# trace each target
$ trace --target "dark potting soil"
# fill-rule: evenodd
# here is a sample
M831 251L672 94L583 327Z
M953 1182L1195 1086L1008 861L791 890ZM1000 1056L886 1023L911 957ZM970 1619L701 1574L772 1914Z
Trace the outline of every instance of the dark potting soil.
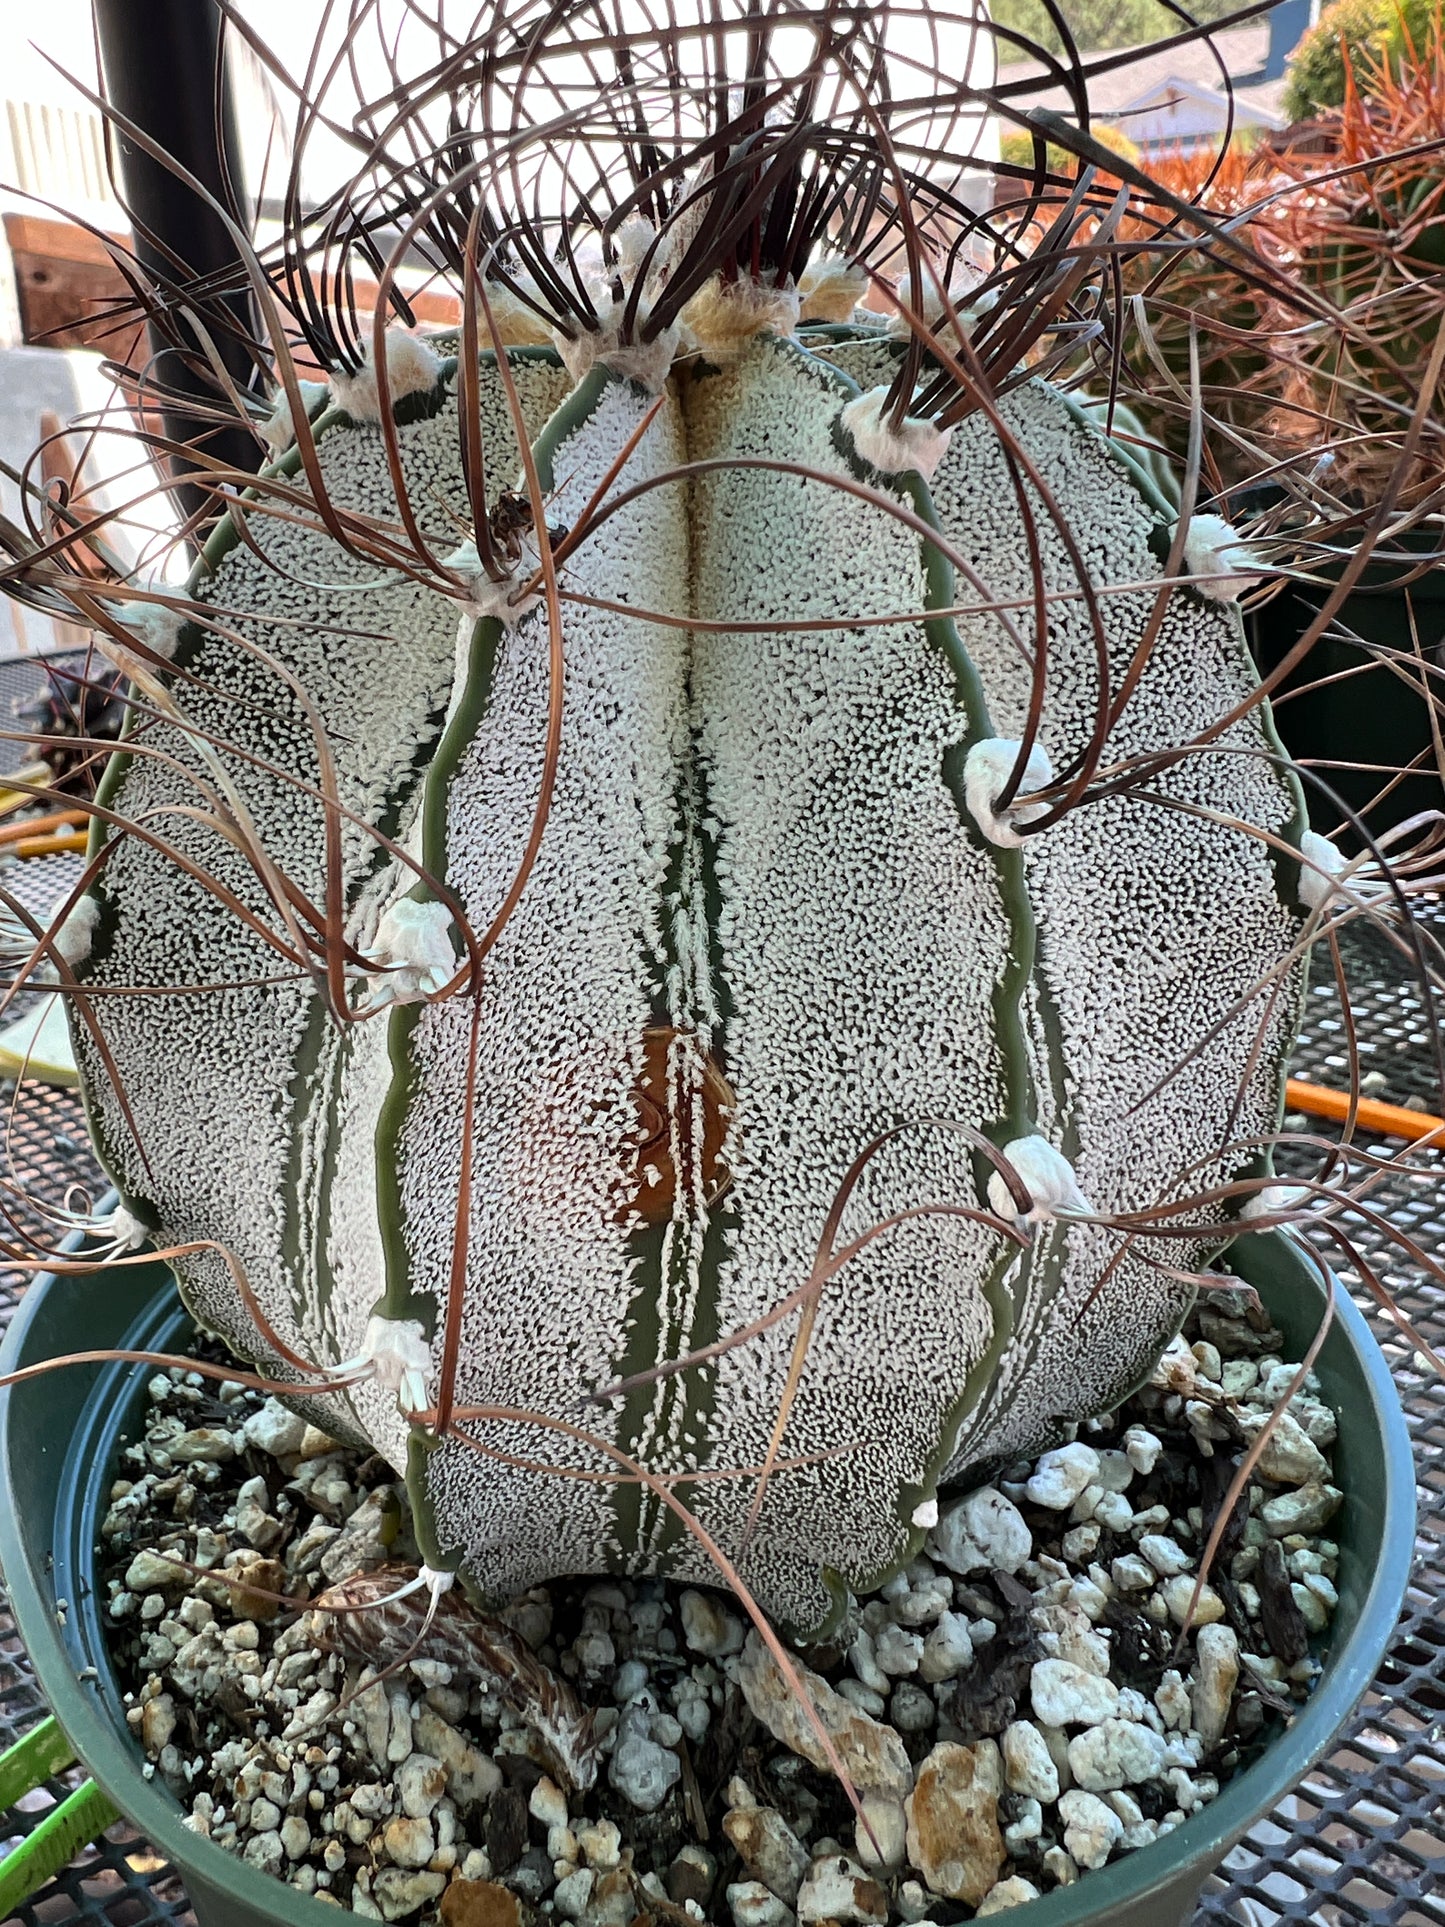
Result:
M969 1920L1020 1904L1169 1832L1255 1754L1313 1683L1334 1599L1332 1415L1311 1379L1269 1441L1184 1632L1202 1550L1240 1457L1292 1376L1276 1332L1242 1293L1211 1294L1143 1389L1120 1412L972 1494L943 1502L924 1554L880 1592L855 1602L837 1633L801 1655L812 1696L864 1799L861 1826L771 1656L729 1596L655 1579L560 1579L486 1615L452 1591L404 1590L419 1569L403 1485L385 1460L333 1441L276 1401L175 1370L152 1378L144 1435L123 1452L100 1547L114 1659L139 1747L201 1833L279 1878L370 1918L496 1927L555 1917L589 1927L705 1920L742 1927Z

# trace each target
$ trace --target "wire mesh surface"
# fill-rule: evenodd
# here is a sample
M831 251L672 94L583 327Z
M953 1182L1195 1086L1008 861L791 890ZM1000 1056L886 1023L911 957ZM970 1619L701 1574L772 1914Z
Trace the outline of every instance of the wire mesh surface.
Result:
M1396 1330L1362 1297L1400 1388L1415 1446L1420 1505L1417 1555L1401 1623L1381 1671L1334 1752L1237 1847L1207 1888L1193 1926L1271 1927L1274 1922L1390 1923L1390 1927L1445 1927L1445 1384L1427 1375ZM1342 939L1358 1028L1358 1048L1368 1092L1399 1104L1439 1110L1431 1019L1400 958L1378 932L1358 930ZM25 1927L54 1927L103 1917L118 1927L139 1927L186 1918L187 1900L179 1880L122 1821L19 1911ZM68 1184L100 1182L89 1156L79 1100L72 1093L27 1088L9 1123L12 1168L32 1190L58 1201ZM1375 1201L1431 1255L1445 1254L1445 1159L1426 1176L1402 1174L1383 1183ZM1354 1222L1350 1232L1380 1268L1407 1315L1436 1347L1445 1347L1445 1293L1418 1269L1405 1268L1379 1232ZM1294 1066L1297 1075L1340 1086L1347 1080L1346 1041L1332 984L1324 981L1314 987ZM0 1746L9 1745L45 1711L0 1593ZM0 1828L0 1852L37 1823L74 1781L74 1774L36 1794ZM56 866L21 865L18 881L39 896L73 880ZM0 1271L0 1325L9 1319L25 1286L20 1274ZM1304 1146L1280 1156L1281 1169L1308 1165Z

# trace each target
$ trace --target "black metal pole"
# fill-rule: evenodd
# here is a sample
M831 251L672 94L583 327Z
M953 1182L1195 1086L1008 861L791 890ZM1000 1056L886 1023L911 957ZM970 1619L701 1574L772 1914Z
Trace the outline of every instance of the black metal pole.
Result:
M243 190L228 86L220 88L221 116L217 125L217 74L221 17L214 0L92 0L106 95L115 108L181 165L227 209ZM160 290L203 278L231 290L197 303L221 320L228 312L247 334L253 332L251 305L233 240L221 216L188 185L124 134L114 134L120 187L132 224L137 257ZM238 428L215 429L185 397L211 409L226 404L223 391L206 364L199 340L180 312L171 314L172 339L151 323L152 377L167 395L161 411L167 436L181 442L202 442L207 452L231 466L253 470L260 464L255 439ZM210 328L211 339L237 388L254 386L254 365L240 342ZM176 490L182 512L191 513L207 499L198 488ZM176 335L188 352L177 351Z

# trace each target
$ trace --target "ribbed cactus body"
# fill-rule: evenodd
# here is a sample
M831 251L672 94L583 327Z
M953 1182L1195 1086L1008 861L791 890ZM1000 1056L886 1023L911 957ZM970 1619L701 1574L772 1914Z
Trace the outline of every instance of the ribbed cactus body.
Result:
M1030 689L1031 518L1050 595L1041 746L1068 777L1096 722L1102 652L1118 704L1101 769L1186 742L1246 700L1253 679L1234 607L1176 586L1134 687L1126 679L1156 604L1152 589L1107 590L1159 574L1161 518L1099 434L1039 383L1000 405L1052 508L981 412L958 428L932 475L879 472L859 450L858 392L890 378L893 348L832 330L808 347L772 336L679 363L656 398L599 364L574 389L544 353L515 357L552 522L571 525L632 441L615 493L636 490L565 566L563 727L551 810L525 891L469 990L339 1027L314 989L155 849L130 837L97 886L101 912L81 981L102 986L237 985L205 995L95 998L115 1070L77 1033L101 1137L124 1196L167 1239L212 1237L236 1252L274 1329L317 1364L354 1356L374 1312L423 1326L437 1375L449 1322L456 1328L454 1400L580 1424L663 1476L728 1549L741 1537L764 1457L790 1370L796 1314L697 1366L592 1405L583 1396L750 1327L805 1283L839 1182L883 1133L838 1229L838 1246L902 1212L828 1284L743 1572L772 1610L801 1628L819 1624L841 1585L881 1576L918 1546L940 1480L1017 1454L1121 1396L1176 1327L1191 1294L1184 1275L1225 1239L1231 1204L1195 1208L1187 1241L1046 1220L1025 1253L992 1223L918 1207L986 1204L990 1166L960 1124L1003 1148L1045 1138L1097 1213L1145 1209L1261 1167L1251 1141L1275 1128L1298 985L1298 793L1256 708L1202 748L1024 838L981 830L969 750L1023 733ZM458 626L455 603L367 571L325 538L256 518L269 565L234 547L203 592L272 658L249 660L223 632L192 640L171 693L247 801L260 842L315 901L327 888L321 805L274 772L317 782L312 726L276 666L300 679L331 739L345 806L413 851L478 933L492 924L527 845L542 777L548 694L549 610ZM646 1569L707 1578L709 1564L659 1497L639 1485L557 1475L606 1469L595 1448L517 1417L426 1444L381 1385L362 1385L331 1409L411 1472L429 1549L502 1593L565 1570ZM446 925L417 876L355 829L341 839L348 940L363 957L398 899ZM441 542L441 499L463 502L452 395L399 432L412 497ZM391 497L379 430L337 422L318 441L336 497L385 515ZM137 753L108 780L108 806L139 823L195 792L192 779ZM225 1262L208 1254L180 1266L200 1317L263 1358ZM166 831L275 922L253 869L203 827L174 818ZM495 370L482 371L489 479L516 479ZM137 734L204 775L200 751L164 724ZM935 614L987 596L1019 605L1013 637L996 614ZM1092 616L1060 520L1097 592Z

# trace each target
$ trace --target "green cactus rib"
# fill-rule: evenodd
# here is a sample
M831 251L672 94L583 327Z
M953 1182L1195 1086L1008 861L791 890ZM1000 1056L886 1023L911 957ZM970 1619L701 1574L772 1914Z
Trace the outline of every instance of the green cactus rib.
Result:
M460 1403L499 1403L561 1415L589 1385L607 1382L624 1347L627 1318L656 1317L655 1289L632 1296L638 1261L622 1193L627 1143L636 1136L635 1082L667 972L663 898L685 729L683 631L568 606L564 734L550 819L529 884L482 970L476 1074L472 1212L456 1386ZM547 610L537 607L505 632L490 621L426 784L421 816L428 867L460 898L475 929L485 929L510 885L536 808L547 703ZM429 1295L438 1331L445 1323L472 1004L464 997L392 1019L397 1080L383 1107L375 1143L378 1172L397 1172L381 1199L388 1264L386 1309L395 1316ZM606 1488L480 1463L461 1444L448 1441L412 1461L424 1469L417 1509L434 1550L453 1564L460 1539L479 1578L493 1584L506 1540L516 1536L532 1561L572 1557L581 1571L612 1536L613 1499ZM536 463L552 516L573 516L648 414L652 397L596 367L536 442ZM582 549L567 573L569 588L667 607L672 582L685 589L688 543L681 491L659 487ZM515 1456L564 1466L591 1465L591 1457L521 1424L487 1431ZM653 422L628 467L632 476L666 472L682 454L675 406ZM605 1436L616 1436L614 1415L587 1421Z
M351 1040L331 1027L308 982L226 989L277 972L278 959L180 875L166 854L125 838L91 892L99 913L79 981L137 993L93 1001L142 1129L143 1159L82 1025L72 1024L96 1144L126 1203L167 1242L211 1236L238 1253L272 1323L306 1354L323 1362L355 1349L361 1331L344 1324L359 1308L336 1302L327 1261L327 1220L337 1136L325 1122ZM249 531L271 563L259 561L228 522L217 526L187 588L298 677L331 723L344 803L386 833L401 831L422 765L441 722L455 649L453 604L347 557L328 538L267 517L256 493ZM214 734L265 846L302 888L320 899L321 810L244 759L262 756L314 784L318 764L304 719L270 669L195 622L185 626L174 660L197 680L171 679L171 695L194 731ZM218 872L261 915L275 915L245 861L173 811L196 800L186 770L205 770L183 727L134 723L129 734L178 758L177 772L123 748L109 762L98 796L122 818L144 819ZM444 554L456 541L439 501L464 506L456 431L440 401L455 364L443 364L441 383L397 436L408 481ZM328 490L339 505L382 516L395 509L379 430L330 407L311 424ZM220 1257L205 1253L176 1267L193 1310L244 1355L284 1371L244 1315ZM527 350L509 358L533 421L545 420L570 384L555 355ZM493 491L514 473L505 396L490 355L481 368L484 419L498 456ZM356 831L343 834L345 908L354 917L379 873L376 845ZM355 1430L346 1403L327 1400L326 1423ZM294 447L268 473L295 478L302 465ZM270 1160L266 1195L248 1193L248 1174ZM212 993L175 999L145 994L179 985ZM97 823L92 853L111 833Z
M925 613L952 600L951 574L936 547L874 506L813 481L737 466L644 497L666 521L687 505L684 564L698 615L838 615L838 629L821 637L708 635L661 659L675 689L692 775L667 774L668 809L693 798L669 832L668 859L631 908L637 1023L668 1024L717 1065L738 1094L727 1152L733 1189L711 1210L694 1180L665 1223L638 1222L616 1253L613 1292L627 1310L621 1343L607 1356L563 1268L547 1295L550 1378L506 1354L521 1306L500 1305L493 1246L513 1229L478 1205L457 1387L463 1403L510 1384L505 1403L563 1413L583 1388L664 1363L755 1317L803 1280L834 1189L850 1161L878 1131L938 1114L986 1124L1001 1144L1031 1129L1036 1100L1020 1008L1035 937L1018 854L983 844L962 802L961 755L991 729L982 687L950 622ZM858 1295L911 1293L935 1323L951 1299L953 1347L902 1447L894 1383L861 1400L864 1446L833 1466L780 1476L755 1554L762 1596L799 1626L818 1624L851 1581L894 1567L924 1536L913 1520L1010 1333L1009 1255L989 1230L938 1233L936 1223L898 1229L833 1285L817 1342L836 1346ZM906 969L844 985L807 957L777 954L787 895L775 855L757 864L748 836L769 836L758 807L775 787L822 768L818 813L834 811L848 862L847 824L869 814L893 827L894 784L929 824L907 847L932 849L961 900L951 908L935 888L914 934L950 960L933 989L959 1013L937 1014L924 993L912 1013L973 1060L982 1040L989 1070L926 1063L918 1089L876 1088L871 1068L895 1049L885 1006ZM655 1497L624 1486L602 1510L564 1481L509 1477L448 1442L410 1454L428 1552L506 1590L556 1569L564 1541L580 1560L712 1576L674 1518ZM392 1085L378 1121L376 1168L388 1263L387 1313L439 1327L448 1252L426 1229L456 1208L460 1026L452 1008L392 1017ZM930 523L929 497L916 476L882 477L857 457L837 418L857 387L791 343L765 340L725 368L695 370L677 388L692 459L778 458L867 483ZM665 1473L760 1462L788 1354L785 1332L705 1370L662 1379L589 1420L620 1448ZM456 852L499 788L457 788L518 726L499 691L497 652L537 662L545 617L539 610L502 637L490 623L427 780L422 809L427 867L466 898L475 885ZM604 471L649 401L596 370L550 424L536 451L543 486ZM906 1205L976 1198L978 1169L967 1145L920 1138L882 1155L841 1235ZM577 840L573 766L588 750L571 736L570 707L554 814L514 935L517 957L559 939L548 927L548 839L558 838L559 861L594 862ZM488 1024L504 1031L524 978L504 934L481 992ZM844 1002L838 1026L791 1043L768 1014L813 995ZM632 530L581 587L626 600L643 547ZM691 1502L710 1530L734 1533L750 1485L698 1485ZM589 612L565 608L569 687L597 680ZM854 751L791 740L800 702L827 735L833 678ZM502 1133L473 1165L473 1193L517 1182L518 1152ZM837 1442L836 1420L807 1380L788 1435ZM844 766L876 738L894 759L876 796ZM837 583L784 564L823 543L845 556ZM849 631L849 617L915 607L921 619L906 631ZM975 978L935 934L977 924ZM616 783L638 758L622 722L612 764L593 779ZM493 1443L533 1459L566 1451L493 1429ZM635 1075L636 1039L612 1038L615 1059ZM652 563L637 601L663 601ZM838 1519L830 1560L815 1521ZM849 1488L867 1492L864 1517L848 1517ZM602 864L628 872L629 852L609 847ZM921 1280L942 1267L932 1312ZM746 714L736 701L743 685L762 697ZM619 1142L606 1184L621 1190Z
M1082 1189L1100 1211L1139 1209L1174 1195L1186 1169L1190 1191L1259 1170L1259 1158L1210 1159L1226 1138L1268 1137L1277 1127L1305 973L1304 962L1215 1039L1196 1047L1298 938L1297 864L1260 838L1168 808L1168 797L1255 825L1293 850L1305 825L1299 785L1281 754L1267 709L1257 708L1227 733L1220 751L1195 753L1147 784L1160 800L1126 794L1073 812L1031 847L1027 875L1041 930L1040 971L1069 1079L1069 1101L1056 1127L1072 1152ZM1187 1311L1190 1288L1168 1283L1150 1258L1199 1269L1228 1241L1237 1205L1205 1214L1197 1246L1130 1247L1094 1296L1112 1247L1106 1234L1084 1226L1053 1236L1060 1256L1033 1273L1042 1290L1022 1302L1018 1336L964 1442L972 1460L1014 1457L1040 1446L1080 1405L1103 1410L1124 1397ZM1151 540L1164 512L1121 450L1041 383L1008 395L1000 410L1081 537L1096 589L1150 579L1159 569ZM1184 589L1170 598L1155 650L1107 742L1106 764L1186 742L1258 688L1237 608ZM958 428L932 484L941 521L962 549L988 561L995 594L1028 594L1019 515L994 431L974 417ZM1087 616L1078 599L1051 604L1049 684L1042 739L1057 768L1085 746L1097 674ZM990 622L970 619L963 627L1009 735L1022 726L1028 673ZM1113 680L1119 680L1155 601L1149 589L1101 598ZM1048 587L1064 591L1076 578L1052 521L1034 496ZM1110 1350L1098 1342L1106 1328L1125 1338ZM1075 505L1093 503L1087 523Z
M1257 708L1227 739L1253 763L1202 754L1156 787L1262 825L1284 850L1216 830L1189 839L1188 821L1131 801L1078 811L1028 852L1027 877L1044 938L1033 990L1033 1050L1053 1067L1044 1089L1063 1095L1057 1112L1041 1111L1040 1126L1082 1173L1085 1191L1101 1209L1138 1207L1168 1193L1171 1175L1224 1136L1243 1071L1248 1028L1240 1025L1206 1050L1200 1075L1153 1106L1154 1125L1146 1128L1123 1096L1099 1106L1110 1065L1089 1071L1079 1023L1066 1036L1064 1012L1078 1005L1077 985L1097 977L1149 1045L1153 1010L1172 1008L1164 983L1178 960L1160 959L1158 994L1124 994L1114 960L1121 934L1137 955L1170 923L1163 904L1153 927L1129 927L1127 893L1172 841L1190 846L1178 859L1205 916L1228 925L1231 893L1252 920L1258 949L1246 944L1214 974L1213 1008L1189 1012L1194 1041L1248 989L1251 960L1280 954L1298 928L1298 841L1307 824L1303 798L1266 707ZM1080 1344L1074 1320L1107 1261L1101 1234L1053 1227L1042 1233L1017 1297L1017 1329L999 1371L970 1419L946 1477L965 1482L983 1468L1040 1448L1085 1404L1100 1410L1125 1398L1188 1309L1189 1289L1163 1287L1146 1247L1126 1254L1091 1314L1096 1332ZM1074 399L1035 381L998 404L1004 424L1044 475L1081 542L1096 587L1154 577L1178 512L1146 465ZM1258 687L1236 609L1186 592L1176 596L1158 652L1109 740L1107 761L1189 737ZM999 597L1030 595L1026 531L994 427L978 414L957 428L930 489L942 525ZM1041 737L1057 768L1083 744L1095 677L1093 640L1077 601L1052 605L1049 689ZM1266 1045L1246 1084L1235 1135L1271 1135L1283 1117L1285 1062L1307 986L1304 958L1281 989ZM960 623L1008 737L1020 732L1027 704L1027 673L996 621L980 616ZM826 357L862 383L891 382L903 348L872 331L831 330ZM1097 930L1094 955L1068 955L1072 891L1090 877L1125 892L1122 909ZM1113 677L1121 675L1153 603L1149 592L1102 602ZM1077 575L1038 494L1030 489L1050 590L1077 588ZM1157 1255L1200 1269L1228 1243L1237 1208L1225 1208L1195 1246ZM1153 1197L1132 1154L1101 1173L1100 1145L1135 1137L1160 1148ZM1213 1173L1219 1178L1264 1175L1270 1161L1261 1152ZM1132 1335L1111 1352L1099 1342L1105 1328ZM1158 1041L1158 1074L1168 1069L1166 1043ZM1113 1057L1129 1058L1128 1040L1120 1036ZM1101 819L1110 829L1082 850ZM1152 1075L1130 1094L1143 1099Z

